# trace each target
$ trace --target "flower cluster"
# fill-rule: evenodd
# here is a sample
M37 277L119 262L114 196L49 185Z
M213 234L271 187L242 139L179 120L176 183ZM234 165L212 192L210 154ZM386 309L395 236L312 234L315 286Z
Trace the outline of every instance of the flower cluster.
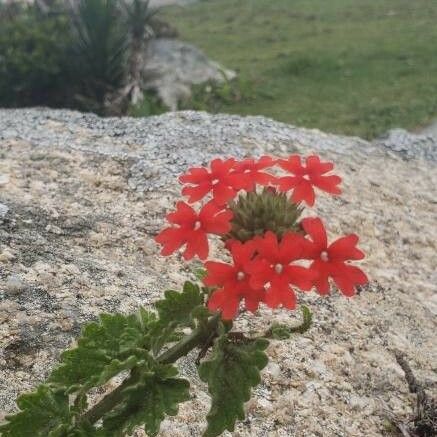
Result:
M160 232L155 241L163 246L161 254L167 256L184 247L183 257L188 260L196 256L205 261L209 254L208 234L220 235L233 261L229 263L209 260L204 263L206 274L203 284L214 289L208 301L209 309L221 311L223 319L235 319L243 300L246 309L256 312L261 302L272 308L283 307L293 310L296 306L295 287L306 292L314 288L322 295L330 293L330 278L345 296L354 295L357 286L366 284L368 280L364 272L348 261L364 259L364 253L357 248L358 237L354 234L340 238L329 244L324 224L320 218L305 218L297 222L303 202L312 207L315 201L315 188L336 195L340 194L340 177L330 174L334 167L332 163L321 161L318 156L312 155L303 160L297 154L285 159L276 159L267 155L257 159L250 158L239 161L233 158L213 160L208 167L194 167L180 177L179 181L183 184L182 193L188 200L177 202L175 211L166 215L170 226ZM239 241L234 236L249 222L252 238ZM290 215L290 203L296 205L291 222L284 215ZM244 214L244 223L237 223L237 218ZM244 203L245 196L249 196L253 204ZM271 205L278 210L270 211ZM196 209L191 204L200 204ZM238 210L240 201L242 210Z

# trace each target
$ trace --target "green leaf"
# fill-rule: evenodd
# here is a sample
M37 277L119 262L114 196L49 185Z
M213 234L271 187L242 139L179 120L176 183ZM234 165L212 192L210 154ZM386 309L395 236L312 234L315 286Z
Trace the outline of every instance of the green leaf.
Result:
M178 411L178 404L185 401L189 400L189 383L186 379L174 378L177 374L177 370L174 366L168 365L161 365L154 371L146 372L142 372L137 383L125 389L122 393L125 400L111 412L103 417L103 428L107 431L109 436L123 436L127 434L131 434L137 426L143 425L146 432L149 436L154 436L159 432L160 424L166 415L175 416Z
M155 304L159 314L159 318L154 325L150 335L152 353L156 356L165 344L176 341L180 338L181 333L175 331L179 327L186 327L195 328L196 325L195 320L201 321L207 318L209 312L204 305L204 297L198 285L185 281L182 292L171 290L166 290L164 299L160 300Z
M138 315L127 315L117 314L113 315L103 314L98 322L91 323L86 326L76 348L64 352L61 356L61 365L55 369L49 378L49 382L66 387L70 393L101 385L123 370L129 370L150 358L147 351L149 341L148 336L151 327L155 321L154 315L142 309Z
M160 351L165 344L178 340L178 337L175 332L175 328L176 328L175 324L165 325L160 324L162 323L157 322L153 330L153 334L151 337L151 348L154 356L157 356Z
M302 306L303 319L302 323L296 326L289 326L281 324L273 324L266 333L265 337L270 338L278 339L280 340L289 339L293 333L298 333L302 334L309 330L312 324L312 314L307 306Z
M198 280L201 281L207 276L207 271L206 269L202 267L203 268L197 268L194 272L195 275Z
M0 425L0 435L4 437L29 437L40 436L59 437L64 436L67 429L71 421L69 407L68 396L61 390L55 390L46 385L40 385L35 392L21 395L17 400L17 404L21 411L14 415L6 416L7 423Z
M150 341L148 341L150 335L153 327L157 320L155 313L148 311L141 307L136 314L137 315L126 316L126 325L122 334L121 333L120 351L126 351L134 350L139 347L150 348Z
M199 305L203 305L204 301L203 297L198 285L197 285L187 281L184 284L182 293L172 290L167 290L165 293L165 298L157 302L156 305L159 315L161 325L174 325L194 327L194 323L192 315L192 311Z
M62 437L108 437L107 433L101 428L96 429L93 425L87 424L82 424L78 426L76 425L69 430L67 434L62 435Z
M259 339L247 344L230 342L226 335L222 335L215 343L211 359L201 364L199 368L199 375L202 380L208 383L208 388L212 398L212 405L207 417L208 425L204 437L214 437L219 435L225 430L233 431L237 419L244 420L244 403L250 399L251 389L260 383L260 370L266 366L268 359L264 351L268 345L268 341L264 339Z

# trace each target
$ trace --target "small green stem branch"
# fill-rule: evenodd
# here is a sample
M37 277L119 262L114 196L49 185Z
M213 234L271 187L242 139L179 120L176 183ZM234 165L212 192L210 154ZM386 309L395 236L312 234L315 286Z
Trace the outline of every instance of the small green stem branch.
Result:
M210 318L205 325L200 326L189 335L185 337L179 342L159 356L157 357L156 361L163 364L168 364L173 363L183 356L187 355L190 351L201 345L210 338L213 333L217 330L221 315L217 314ZM131 373L119 386L109 393L100 401L91 408L79 418L78 423L83 423L94 424L108 412L112 410L115 406L121 402L123 390L136 382L138 377L135 367Z
M111 392L104 397L101 401L96 404L81 417L78 421L78 423L88 423L93 424L99 420L106 413L110 411L121 401L122 397L122 393L124 389L135 383L138 377L132 369L130 376L127 378L117 387Z

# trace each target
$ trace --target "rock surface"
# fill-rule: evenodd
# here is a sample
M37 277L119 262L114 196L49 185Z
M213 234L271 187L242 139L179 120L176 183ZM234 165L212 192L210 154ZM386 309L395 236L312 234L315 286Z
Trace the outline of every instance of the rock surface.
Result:
M319 197L314 212L325 218L332 236L353 232L361 236L360 246L369 255L362 263L373 282L352 300L334 293L326 299L309 292L298 297L313 309L315 322L310 332L285 342L273 342L268 350L272 361L247 408L247 420L239 424L233 436L368 436L391 435L389 418L404 423L412 417L414 402L392 350L402 350L417 377L434 396L436 391L436 256L437 177L434 142L426 155L404 153L384 143L369 143L357 138L341 137L290 126L259 117L243 117L189 112L171 113L146 119L104 119L76 112L35 109L29 110L0 110L0 173L8 182L0 186L0 202L8 207L0 224L0 412L12 412L16 395L37 385L55 364L61 349L70 344L83 323L103 311L133 311L139 305L149 306L161 295L163 288L179 286L192 270L177 255L162 260L152 239L163 224L164 215L178 197L177 175L192 164L203 164L215 156L237 156L318 152L324 159L335 160L337 173L344 177L342 198ZM204 384L194 378L193 400L183 405L178 416L164 421L160 436L200 436L209 401ZM263 309L255 316L242 315L239 325L261 331L273 320L294 323L299 314ZM185 374L195 375L194 366L187 361L183 365Z
M205 83L211 81L220 83L226 80L230 80L236 77L236 73L225 68L216 62L211 60L198 48L185 42L170 38L157 38L149 40L145 59L143 75L144 79L144 88L155 91L163 103L172 110L176 110L179 102L188 99L191 95L191 89L193 85Z

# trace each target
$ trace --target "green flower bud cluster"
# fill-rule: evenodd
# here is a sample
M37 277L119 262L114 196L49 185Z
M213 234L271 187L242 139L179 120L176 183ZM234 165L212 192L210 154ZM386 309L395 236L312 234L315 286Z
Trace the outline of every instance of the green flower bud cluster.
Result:
M231 202L230 207L233 213L233 219L231 220L232 228L225 239L234 239L244 242L252 239L258 235L262 236L265 232L270 230L280 238L287 232L291 231L299 233L303 232L298 221L303 209L300 205L292 202L288 199L285 193L280 193L271 188L264 188L262 192L252 192L245 194L241 194L235 201Z

